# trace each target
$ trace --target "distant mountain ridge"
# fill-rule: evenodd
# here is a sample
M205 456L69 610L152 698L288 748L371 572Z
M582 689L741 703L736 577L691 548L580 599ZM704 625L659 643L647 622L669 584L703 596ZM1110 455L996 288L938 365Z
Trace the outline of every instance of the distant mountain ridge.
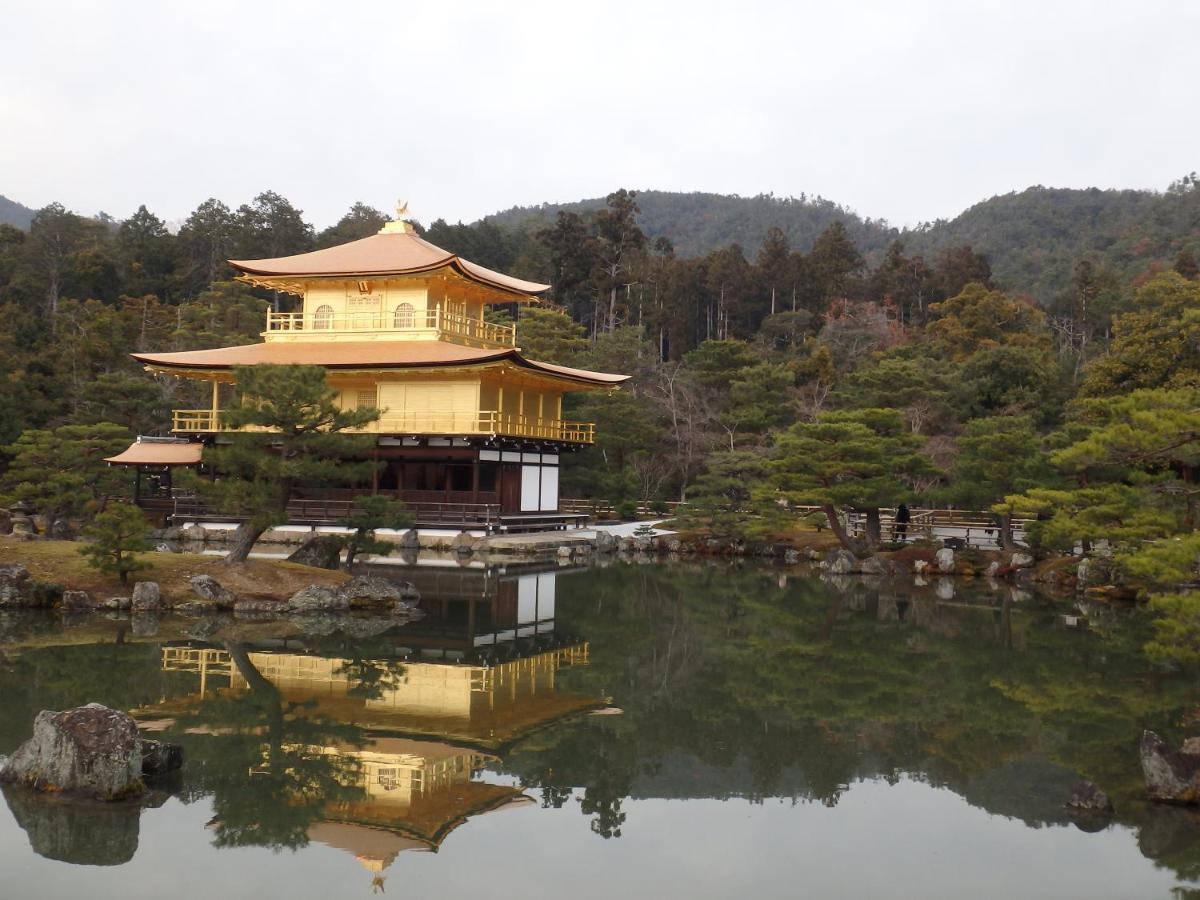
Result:
M0 224L6 224L23 229L29 229L35 211L0 194Z
M947 247L969 245L989 258L996 281L1006 289L1029 294L1052 308L1072 289L1074 266L1087 259L1125 280L1135 278L1149 270L1168 267L1182 249L1200 256L1200 191L1195 176L1187 176L1164 191L1033 187L981 201L953 218L900 231L883 220L867 218L824 198L778 198L771 195L748 197L702 193L639 192L640 224L650 237L668 236L680 256L699 256L736 242L752 260L768 229L776 225L786 232L793 248L807 253L817 235L834 221L840 221L871 263L877 263L890 241L901 239L909 256L922 255L930 260ZM602 197L569 203L514 208L485 217L482 221L506 228L529 230L551 224L559 211L585 213L602 207Z
M819 234L835 221L842 221L849 235L864 252L882 251L899 232L881 220L866 219L840 205L820 197L780 198L770 194L747 197L700 192L691 193L638 190L637 202L641 210L639 224L651 239L664 236L671 240L679 257L699 256L736 242L752 257L770 226L777 226L784 230L794 248L807 252ZM567 203L513 208L484 217L483 221L504 228L533 229L551 225L560 211L586 214L604 206L603 197Z
M891 241L902 240L907 256L921 255L930 261L946 248L969 245L989 259L996 282L1004 289L1030 295L1049 308L1061 307L1073 289L1074 270L1079 261L1088 260L1124 283L1170 265L1184 249L1200 258L1200 181L1193 173L1164 190L1070 189L1037 186L983 200L955 217L901 230L818 196L779 197L769 194L747 197L701 192L638 191L639 223L650 238L668 237L680 257L698 257L736 242L752 260L770 227L784 230L793 249L808 253L816 237L835 221L840 222L871 264L877 264ZM510 208L479 220L505 230L530 232L552 224L559 211L587 214L604 206L603 197L569 202ZM0 222L28 230L36 211L0 194Z

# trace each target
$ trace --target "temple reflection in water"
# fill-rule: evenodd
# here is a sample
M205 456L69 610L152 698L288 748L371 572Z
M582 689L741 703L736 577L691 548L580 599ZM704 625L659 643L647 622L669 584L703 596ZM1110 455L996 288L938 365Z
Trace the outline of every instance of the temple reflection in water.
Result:
M556 579L570 570L429 567L393 573L418 585L423 618L388 630L373 638L370 659L352 658L322 649L320 640L307 637L284 637L246 642L241 660L229 649L196 642L161 647L163 671L198 674L200 687L185 702L240 696L254 687L250 680L265 679L292 709L357 728L364 739L353 743L337 740L319 746L285 747L290 752L329 759L357 789L350 798L329 799L308 831L308 839L352 852L366 869L381 872L405 849L436 850L447 834L471 817L534 802L518 788L478 780L479 773L498 759L494 752L536 730L602 704L603 699L559 691L556 678L560 669L588 663L588 644L581 639L556 633L554 618Z

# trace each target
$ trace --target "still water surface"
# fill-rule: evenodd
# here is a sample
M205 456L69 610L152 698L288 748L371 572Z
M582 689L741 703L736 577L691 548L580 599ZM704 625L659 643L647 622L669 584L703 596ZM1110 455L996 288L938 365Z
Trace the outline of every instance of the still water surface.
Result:
M1188 679L1156 673L1141 656L1147 626L1140 614L1101 607L1082 610L1001 586L805 577L768 569L617 564L603 569L387 567L385 573L417 582L426 616L399 628L371 618L311 618L302 626L241 619L221 624L179 617L140 619L0 614L0 754L24 740L36 711L98 701L122 708L186 748L185 770L142 807L91 808L43 800L9 789L0 808L0 897L576 897L1193 897L1200 888L1200 816L1142 802L1136 743L1144 726L1176 738L1198 728L1200 688ZM1078 777L1091 778L1115 798L1114 821L1072 823L1062 804Z

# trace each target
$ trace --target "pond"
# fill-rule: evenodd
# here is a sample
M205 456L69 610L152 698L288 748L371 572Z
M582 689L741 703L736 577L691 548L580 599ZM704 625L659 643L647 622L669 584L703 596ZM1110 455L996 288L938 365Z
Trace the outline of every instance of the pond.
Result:
M349 897L376 894L427 897L1189 897L1200 891L1200 815L1144 802L1136 746L1146 726L1174 741L1200 727L1200 689L1192 680L1155 671L1141 655L1149 624L1136 610L1078 605L986 582L830 579L772 568L617 563L603 568L442 566L386 567L385 573L417 583L425 616L402 626L365 618L316 617L293 623L30 613L0 615L0 754L27 738L35 712L97 701L126 710L185 749L185 768L141 805L97 808L39 799L9 788L0 807L0 895L7 897ZM1078 779L1090 778L1114 798L1112 821L1073 823L1062 805Z

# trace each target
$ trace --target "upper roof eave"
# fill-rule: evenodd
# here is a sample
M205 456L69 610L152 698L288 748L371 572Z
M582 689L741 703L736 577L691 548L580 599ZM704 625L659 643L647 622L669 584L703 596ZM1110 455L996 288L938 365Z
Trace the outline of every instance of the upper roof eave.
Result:
M520 279L492 270L438 247L411 233L398 232L378 234L337 246L295 255L274 258L229 260L229 264L247 276L262 278L296 279L337 277L368 278L421 274L449 267L463 278L506 293L534 297L549 290L549 285Z

